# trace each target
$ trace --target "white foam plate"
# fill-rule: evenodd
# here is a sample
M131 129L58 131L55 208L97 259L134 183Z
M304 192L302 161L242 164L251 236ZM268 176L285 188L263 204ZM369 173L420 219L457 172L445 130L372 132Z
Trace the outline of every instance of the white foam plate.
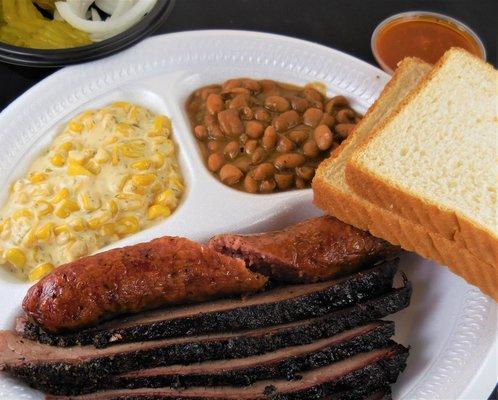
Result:
M308 42L269 34L235 31L194 31L160 36L149 39L130 49L107 59L63 69L39 83L19 98L0 114L0 203L6 198L8 183L23 174L29 164L51 140L65 122L82 110L101 106L118 99L138 103L171 117L187 189L181 205L170 218L156 226L116 243L113 247L145 241L163 235L181 235L203 242L214 234L228 231L257 232L278 228L320 213L312 204L312 190L304 190L265 195L252 195L233 190L218 182L205 168L194 140L184 108L187 97L195 88L234 77L268 78L301 85L311 81L320 81L326 84L330 93L347 95L356 111L364 112L378 95L388 79L387 75L378 69L344 53ZM497 381L496 303L447 269L414 255L408 255L402 259L403 269L413 283L414 291L410 307L392 317L396 322L396 340L412 347L407 368L393 388L395 399L486 399ZM3 271L0 275L0 329L10 329L29 284L18 283ZM43 395L4 374L0 374L0 399L42 399Z

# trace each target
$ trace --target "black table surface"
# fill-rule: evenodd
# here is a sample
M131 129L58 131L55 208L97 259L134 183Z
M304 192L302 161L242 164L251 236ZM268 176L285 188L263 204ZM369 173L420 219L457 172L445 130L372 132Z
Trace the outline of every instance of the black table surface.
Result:
M370 48L370 37L377 24L385 18L396 13L413 10L424 10L440 12L461 20L474 29L484 43L489 61L497 66L497 40L498 0L442 0L438 1L416 0L278 0L177 0L171 16L156 33L164 33L188 30L209 29L241 29L277 33L313 41L348 53L375 65ZM54 71L53 69L32 69L0 64L0 111L27 89ZM496 391L490 399L496 399Z

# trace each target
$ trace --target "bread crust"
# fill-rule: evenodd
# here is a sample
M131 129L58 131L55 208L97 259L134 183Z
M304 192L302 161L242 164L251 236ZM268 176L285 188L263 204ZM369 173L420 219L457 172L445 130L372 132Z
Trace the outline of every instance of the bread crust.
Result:
M441 58L431 71L417 86L375 130L355 150L345 168L346 182L359 196L387 210L391 211L412 222L421 225L431 232L436 232L447 240L453 241L470 252L478 259L498 270L498 239L493 233L451 210L417 197L409 192L398 187L396 183L381 179L363 168L357 158L366 148L373 139L378 136L384 127L399 114L404 107L412 101L424 88L450 56L456 53L462 54L465 50L457 49L451 49Z

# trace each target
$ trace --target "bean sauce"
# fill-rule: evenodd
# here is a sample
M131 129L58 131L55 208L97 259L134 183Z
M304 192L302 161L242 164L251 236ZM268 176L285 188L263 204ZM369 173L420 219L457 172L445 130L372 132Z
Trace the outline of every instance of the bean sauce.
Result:
M199 144L206 166L221 182L236 189L252 193L269 193L310 187L317 166L324 159L347 137L361 116L351 108L345 96L326 97L316 85L296 86L270 80L253 80L246 77L198 88L189 98L186 106L194 134Z

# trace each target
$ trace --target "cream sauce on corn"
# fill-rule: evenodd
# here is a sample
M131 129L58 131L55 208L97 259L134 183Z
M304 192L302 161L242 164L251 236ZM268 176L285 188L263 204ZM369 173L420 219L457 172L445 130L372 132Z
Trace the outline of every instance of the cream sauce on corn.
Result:
M58 265L77 259L119 239L144 229L169 216L178 205L184 188L172 135L171 121L165 116L155 114L145 108L125 102L116 102L102 109L83 112L68 123L46 151L32 164L26 176L12 183L7 201L0 210L0 263L19 277L36 281Z

